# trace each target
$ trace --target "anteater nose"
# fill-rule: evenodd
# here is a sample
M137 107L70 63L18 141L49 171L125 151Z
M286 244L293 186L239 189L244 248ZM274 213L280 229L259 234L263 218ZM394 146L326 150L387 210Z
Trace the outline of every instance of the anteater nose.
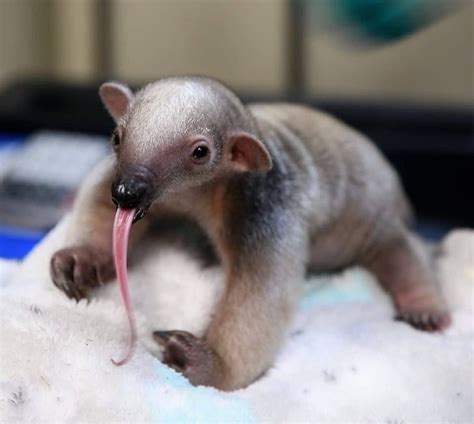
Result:
M112 186L112 201L118 206L122 208L138 208L143 205L147 194L148 186L146 182L139 179L135 179L131 178L126 181L116 181Z

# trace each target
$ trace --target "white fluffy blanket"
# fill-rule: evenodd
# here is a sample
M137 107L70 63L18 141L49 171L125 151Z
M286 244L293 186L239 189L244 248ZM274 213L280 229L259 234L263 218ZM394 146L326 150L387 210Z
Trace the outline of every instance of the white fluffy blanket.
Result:
M426 334L392 319L393 311L388 299L366 272L355 268L336 276L311 278L286 340L271 370L261 379L246 389L232 393L223 393L208 387L193 387L180 375L163 365L154 355L159 354L150 334L155 329L183 329L202 335L222 286L222 275L218 267L202 269L192 257L167 246L150 247L140 266L131 273L131 288L140 328L140 345L132 361L123 367L115 367L109 359L124 352L128 331L117 284L107 286L92 303L70 301L52 285L47 274L50 254L64 241L64 222L20 265L4 262L0 264L1 348L0 416L3 422L220 422L382 422L386 423L433 422L473 423L474 419L474 315L474 231L453 232L443 243L444 256L438 261L443 290L453 311L454 325L444 334Z

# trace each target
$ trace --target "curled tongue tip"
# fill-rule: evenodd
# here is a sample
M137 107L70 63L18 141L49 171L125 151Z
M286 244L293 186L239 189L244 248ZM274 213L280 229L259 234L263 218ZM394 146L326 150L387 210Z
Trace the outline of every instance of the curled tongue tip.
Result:
M116 366L120 366L124 365L129 362L133 355L135 351L136 345L136 336L134 336L132 341L131 339L129 343L128 349L125 355L122 359L118 360L111 358L111 362Z
M127 363L132 357L136 347L137 339L134 315L128 288L127 269L127 252L129 233L135 214L136 209L126 209L118 208L116 212L113 231L113 246L114 258L117 276L119 283L122 297L125 307L130 329L130 338L126 354L124 358L119 360L110 359L114 364L119 366Z

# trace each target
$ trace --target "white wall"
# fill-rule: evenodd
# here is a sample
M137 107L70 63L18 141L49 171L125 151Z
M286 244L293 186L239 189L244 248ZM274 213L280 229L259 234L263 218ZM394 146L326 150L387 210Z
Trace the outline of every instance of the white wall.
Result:
M51 39L50 48L52 52L51 74L55 77L72 80L81 80L96 79L98 72L98 38L97 5L96 0L49 0L51 15Z
M0 0L0 84L5 84L12 79L26 75L43 75L47 73L50 67L50 55L48 50L49 36L49 19L48 0Z
M172 74L204 74L223 79L232 86L254 91L278 91L285 85L286 71L286 36L286 0L160 0L114 0L115 6L112 23L112 34L113 67L118 77L137 81L152 80L160 76Z

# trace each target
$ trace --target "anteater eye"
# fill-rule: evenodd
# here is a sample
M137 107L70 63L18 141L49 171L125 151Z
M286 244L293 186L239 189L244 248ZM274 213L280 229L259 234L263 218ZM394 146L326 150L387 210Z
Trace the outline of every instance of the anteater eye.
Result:
M200 162L204 160L209 154L209 150L206 146L202 145L200 145L193 150L192 156L196 161Z
M120 135L118 130L115 130L112 135L112 145L115 149L120 143Z

